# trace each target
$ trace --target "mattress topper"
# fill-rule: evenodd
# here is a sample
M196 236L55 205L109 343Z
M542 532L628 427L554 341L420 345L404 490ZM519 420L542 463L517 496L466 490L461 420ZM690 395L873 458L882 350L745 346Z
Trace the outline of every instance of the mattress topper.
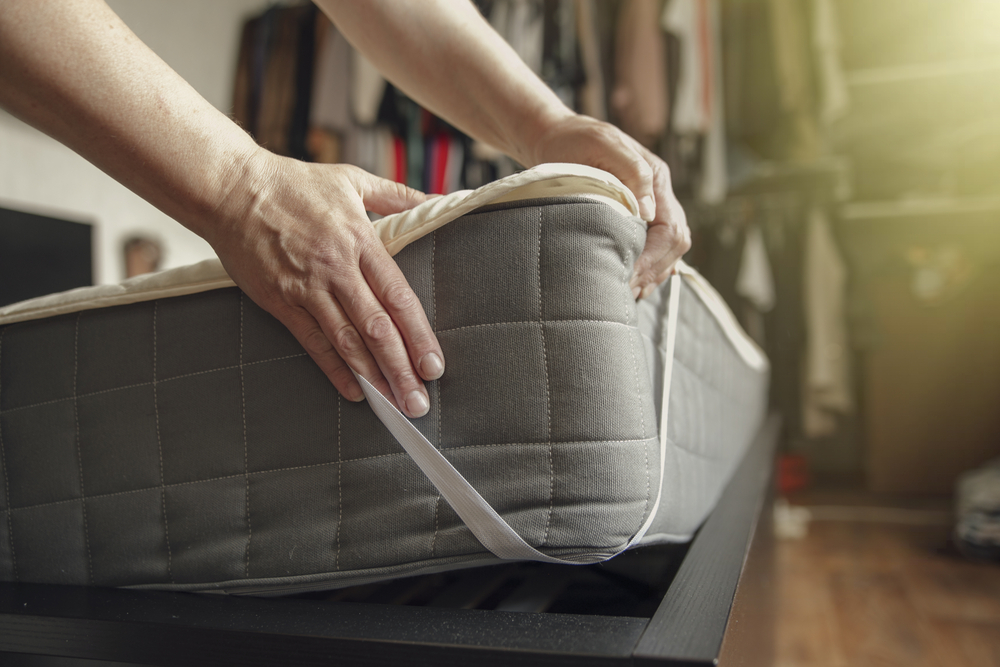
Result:
M583 197L604 203L624 215L638 217L638 204L632 192L610 173L594 168L576 164L551 163L541 165L493 182L474 190L465 190L430 199L412 209L383 217L373 223L374 230L392 256L407 245L460 217L483 206L541 198L567 196ZM219 259L213 258L195 264L136 277L117 284L80 288L24 301L0 308L0 325L49 317L84 310L141 302L235 286Z

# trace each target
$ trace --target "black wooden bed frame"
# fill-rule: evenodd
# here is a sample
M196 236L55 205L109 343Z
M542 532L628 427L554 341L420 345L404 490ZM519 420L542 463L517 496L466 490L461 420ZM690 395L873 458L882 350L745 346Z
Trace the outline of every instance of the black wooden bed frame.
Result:
M0 664L15 667L97 667L105 665L411 665L581 665L770 665L773 661L773 535L770 510L773 460L781 420L773 414L763 426L714 510L686 549L667 552L678 561L651 615L606 615L597 600L585 614L490 610L369 602L284 598L268 599L47 585L0 583Z

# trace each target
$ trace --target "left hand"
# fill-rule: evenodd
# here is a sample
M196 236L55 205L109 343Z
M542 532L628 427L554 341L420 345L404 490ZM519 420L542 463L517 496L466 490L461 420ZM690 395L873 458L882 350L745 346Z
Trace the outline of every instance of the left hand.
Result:
M566 162L583 164L608 171L621 180L635 195L639 203L641 217L649 223L645 247L635 263L630 285L636 298L643 298L672 273L677 261L691 248L691 237L684 211L673 192L668 167L664 161L615 126L584 115L573 115L558 119L541 137L534 147L533 164L548 162Z

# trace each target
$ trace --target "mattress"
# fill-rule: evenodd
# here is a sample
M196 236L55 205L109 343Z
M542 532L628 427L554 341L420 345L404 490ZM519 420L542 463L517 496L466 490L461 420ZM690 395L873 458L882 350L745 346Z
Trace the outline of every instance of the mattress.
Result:
M767 401L768 363L705 279L685 264L653 295L636 303L627 284L646 235L633 195L609 173L574 165L542 165L480 188L430 200L410 211L381 219L373 225L420 299L446 356L447 372L429 385L430 413L408 421L366 382L364 403L344 401L283 326L241 293L216 260L112 285L71 291L0 308L0 580L262 594L337 587L400 576L520 559L592 564L637 546L688 540L711 509L763 419Z

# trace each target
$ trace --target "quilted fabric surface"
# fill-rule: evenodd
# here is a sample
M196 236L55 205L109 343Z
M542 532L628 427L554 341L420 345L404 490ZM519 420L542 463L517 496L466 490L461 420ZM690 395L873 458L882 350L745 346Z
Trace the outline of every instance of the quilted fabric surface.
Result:
M349 585L360 581L494 561L366 405L343 401L285 328L234 287L6 325L0 329L0 579L23 581L246 592ZM626 282L645 238L643 223L590 200L563 198L498 205L468 214L406 247L395 257L422 302L447 358L447 374L428 386L432 410L414 423L528 543L550 555L616 551L630 540L654 508L660 483L659 398L666 299L660 293L636 306ZM746 366L691 288L683 288L661 503L644 543L685 539L705 516L756 430L766 403L767 373Z

